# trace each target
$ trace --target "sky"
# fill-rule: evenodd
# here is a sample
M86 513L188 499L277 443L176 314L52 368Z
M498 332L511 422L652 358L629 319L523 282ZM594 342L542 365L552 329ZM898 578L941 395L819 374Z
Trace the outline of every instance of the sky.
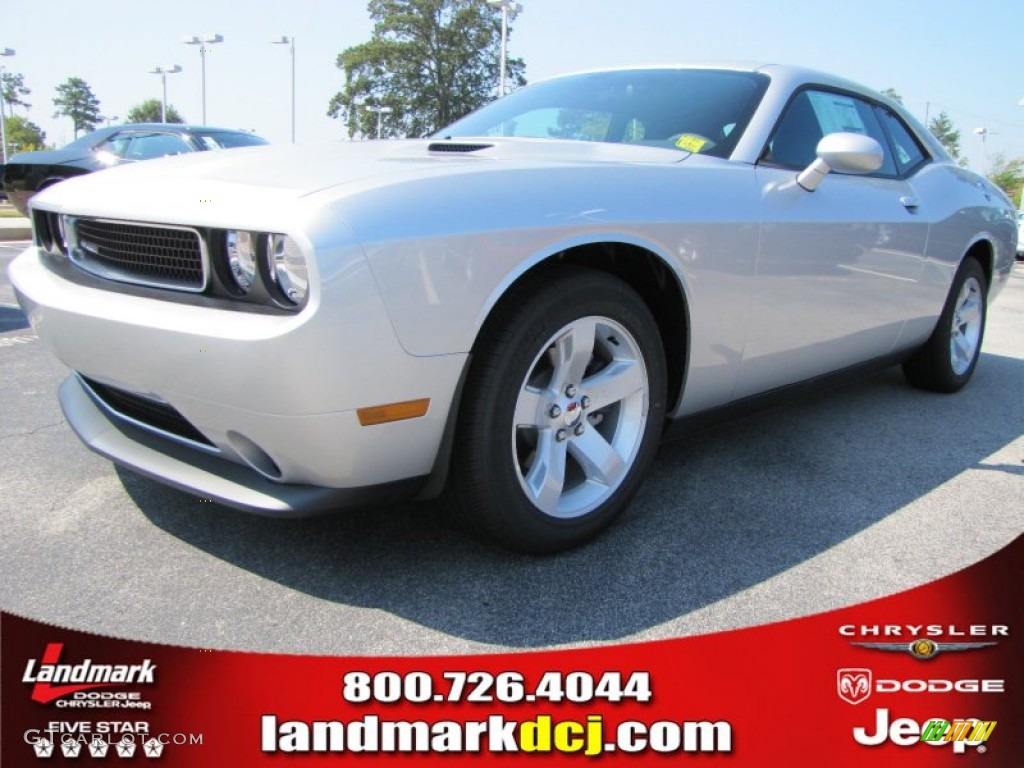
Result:
M523 11L513 23L509 54L525 59L528 80L605 66L710 61L778 62L822 69L879 89L893 87L921 120L945 110L961 133L961 148L975 170L985 170L998 153L1015 158L1024 152L1024 20L1023 0L712 0L521 0ZM249 129L276 143L290 141L291 109L289 47L269 44L272 37L294 36L296 51L296 129L298 141L345 139L342 122L326 117L328 101L342 86L342 73L334 65L339 51L369 39L372 27L364 0L174 0L49 0L45 2L1 1L0 48L14 48L16 56L0 59L0 66L24 76L31 108L22 114L45 130L48 142L62 145L74 138L70 119L53 117L55 86L72 76L84 79L99 99L102 115L123 117L136 103L161 96L161 78L147 70L177 63L184 71L167 77L168 99L189 122L201 122L201 65L198 47L183 44L182 38L219 32L225 42L210 47L206 58L207 124ZM987 129L984 143L975 129Z

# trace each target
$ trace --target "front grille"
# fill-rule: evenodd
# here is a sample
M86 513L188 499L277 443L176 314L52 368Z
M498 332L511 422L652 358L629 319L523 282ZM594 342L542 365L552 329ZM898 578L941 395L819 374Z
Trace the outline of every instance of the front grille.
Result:
M202 291L207 285L205 247L202 237L195 229L162 225L140 224L97 219L75 218L73 222L71 257L74 262L87 271L102 277L124 282L196 292Z
M216 447L174 408L167 403L100 383L83 376L78 376L97 399L113 412L138 424L203 445L211 447Z
M53 250L55 242L55 228L53 224L53 214L43 210L31 209L32 222L36 244L42 246L46 251L50 252Z

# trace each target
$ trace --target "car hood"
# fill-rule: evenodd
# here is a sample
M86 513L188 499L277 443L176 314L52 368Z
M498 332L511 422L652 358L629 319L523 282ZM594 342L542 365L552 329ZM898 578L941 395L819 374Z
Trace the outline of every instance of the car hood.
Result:
M242 148L219 152L202 152L114 167L101 173L77 177L45 189L33 198L32 205L77 215L220 227L228 224L240 228L280 227L316 217L326 200L357 196L364 192L430 180L444 180L460 176L541 168L625 165L672 165L690 156L679 150L637 146L537 139L486 139L450 141L416 140L348 142Z
M202 153L159 159L112 169L100 178L87 180L95 185L114 186L149 184L190 185L196 183L265 188L269 192L294 198L335 187L374 180L386 183L397 178L466 173L494 168L495 164L523 166L538 165L568 165L598 163L676 163L689 155L679 150L605 143L526 139L423 140L348 142L242 148L228 152Z
M42 150L17 153L9 157L8 164L34 164L59 165L89 159L90 153L81 149L58 149L54 150Z

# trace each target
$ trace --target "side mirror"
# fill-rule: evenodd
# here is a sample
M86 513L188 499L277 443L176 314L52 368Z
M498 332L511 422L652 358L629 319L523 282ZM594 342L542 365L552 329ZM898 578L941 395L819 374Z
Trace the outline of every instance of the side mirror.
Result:
M878 141L866 135L851 133L834 133L826 136L818 143L816 151L817 159L797 176L797 182L801 187L810 192L815 191L827 174L833 170L843 173L862 174L877 171L884 163L884 152Z

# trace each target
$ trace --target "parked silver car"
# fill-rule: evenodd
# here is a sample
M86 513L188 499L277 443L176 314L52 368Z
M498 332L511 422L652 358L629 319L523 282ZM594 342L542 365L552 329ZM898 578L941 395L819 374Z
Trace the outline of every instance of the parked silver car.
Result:
M523 89L423 140L257 148L160 160L64 182L32 199L35 244L14 262L9 273L34 328L73 371L59 393L69 423L90 448L134 470L207 499L270 515L299 514L388 499L446 493L465 518L509 546L542 553L576 545L607 527L635 493L663 435L792 386L877 365L902 364L911 385L947 393L965 386L978 362L988 302L1003 288L1014 262L1015 209L991 182L958 166L926 130L897 104L845 80L793 67L629 68L555 78Z

